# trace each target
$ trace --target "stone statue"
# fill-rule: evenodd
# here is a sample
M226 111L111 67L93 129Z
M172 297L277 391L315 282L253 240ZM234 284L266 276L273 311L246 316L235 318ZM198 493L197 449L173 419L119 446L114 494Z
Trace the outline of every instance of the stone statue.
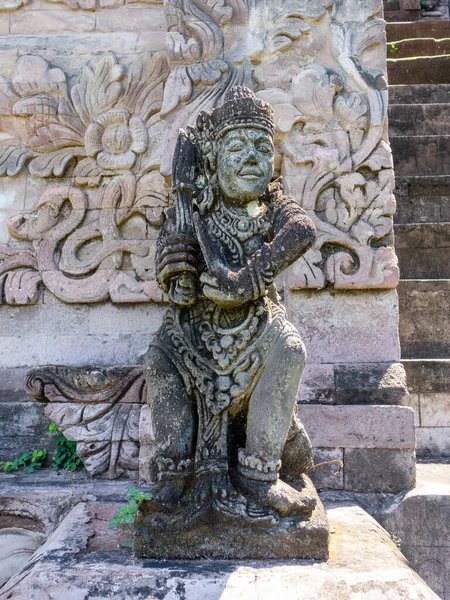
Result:
M305 349L298 331L288 322L273 279L303 254L315 240L315 226L294 200L283 195L281 180L274 180L273 109L245 87L235 86L226 94L223 105L198 116L196 127L180 132L173 162L173 188L176 205L169 209L158 240L156 261L159 284L169 296L172 304L147 354L145 368L155 448L152 477L157 481L152 500L142 507L137 523L137 540L141 539L142 522L158 527L189 528L220 523L247 528L276 528L285 517L302 522L310 517L318 501L314 488L304 474L313 464L311 443L295 412L300 380L305 361ZM154 551L138 542L138 553L158 557Z

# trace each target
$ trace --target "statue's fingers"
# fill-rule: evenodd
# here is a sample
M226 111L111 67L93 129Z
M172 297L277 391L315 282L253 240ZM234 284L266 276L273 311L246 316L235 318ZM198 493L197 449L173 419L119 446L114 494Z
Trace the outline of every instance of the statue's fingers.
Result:
M220 286L216 277L207 273L202 273L200 277L201 282L206 286L209 287L216 289Z

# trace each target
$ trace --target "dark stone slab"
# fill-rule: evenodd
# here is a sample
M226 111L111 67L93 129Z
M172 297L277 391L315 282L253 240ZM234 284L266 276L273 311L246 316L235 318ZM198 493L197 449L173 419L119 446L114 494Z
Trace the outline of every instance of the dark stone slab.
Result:
M401 405L406 403L408 395L404 369L400 363L360 363L356 364L338 364L334 366L335 378L335 389L336 404L394 404Z
M316 508L307 520L299 518L281 518L276 526L249 526L242 523L227 522L218 512L209 520L205 519L195 527L191 525L185 527L175 526L171 527L163 523L159 526L152 525L153 512L147 512L146 503L143 503L135 521L135 532L133 542L133 549L136 556L140 558L167 559L179 560L208 558L234 560L251 559L309 559L324 560L328 559L329 527L325 511L321 502L317 496Z
M399 322L399 331L403 358L446 358L450 356L450 338L448 333L450 329L450 281L446 280L401 280L398 288L400 317Z
M348 490L367 493L374 492L395 493L413 487L415 483L415 450L367 449L344 449L344 488Z
M450 103L450 84L411 84L406 86L404 85L391 85L389 87L389 101L391 105L398 104L402 104L406 103L411 104Z
M450 392L450 359L443 359L439 360L402 360L406 372L408 388L410 392L419 393L441 393Z
M416 38L436 38L434 39L450 38L450 21L421 21L417 23L386 23L386 34L388 43L394 41Z
M421 224L395 224L395 245L402 279L450 279L450 223L425 223Z
M440 104L398 104L389 106L388 114L389 116L389 136L392 138L398 135L447 135L450 129L450 103ZM448 52L450 53L450 40L448 40L449 46Z
M395 136L390 139L394 161L394 168L399 175L414 175L418 173L425 175L446 175L450 174L450 162L448 158L450 154L450 135L432 135L408 136ZM448 75L450 80L450 55L449 58L449 73Z
M450 79L450 56L433 56L431 57L417 57L401 59L387 59L388 80L390 84L396 85L403 84L446 84Z

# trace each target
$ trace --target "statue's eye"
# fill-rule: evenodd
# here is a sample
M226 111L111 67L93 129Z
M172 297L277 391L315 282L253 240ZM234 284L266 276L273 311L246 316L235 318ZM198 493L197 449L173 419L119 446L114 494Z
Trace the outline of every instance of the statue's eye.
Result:
M239 152L243 150L244 146L244 144L240 142L233 142L228 148L229 151L234 152Z
M270 153L272 152L272 148L270 145L266 144L260 144L257 146L257 150L260 152L265 153Z

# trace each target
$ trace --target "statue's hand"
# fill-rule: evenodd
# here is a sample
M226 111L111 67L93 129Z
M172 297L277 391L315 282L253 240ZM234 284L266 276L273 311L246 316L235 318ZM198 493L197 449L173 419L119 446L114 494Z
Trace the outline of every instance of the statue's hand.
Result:
M164 240L164 246L158 254L156 267L159 282L165 291L169 291L171 280L176 276L180 276L189 273L196 274L197 270L199 250L196 240L191 236L184 234L179 233L168 235Z
M203 294L208 298L220 306L227 308L232 308L245 303L253 299L253 288L251 279L245 267L236 273L226 268L223 264L216 262L214 266L214 274L207 272L201 275L200 280L203 285Z

